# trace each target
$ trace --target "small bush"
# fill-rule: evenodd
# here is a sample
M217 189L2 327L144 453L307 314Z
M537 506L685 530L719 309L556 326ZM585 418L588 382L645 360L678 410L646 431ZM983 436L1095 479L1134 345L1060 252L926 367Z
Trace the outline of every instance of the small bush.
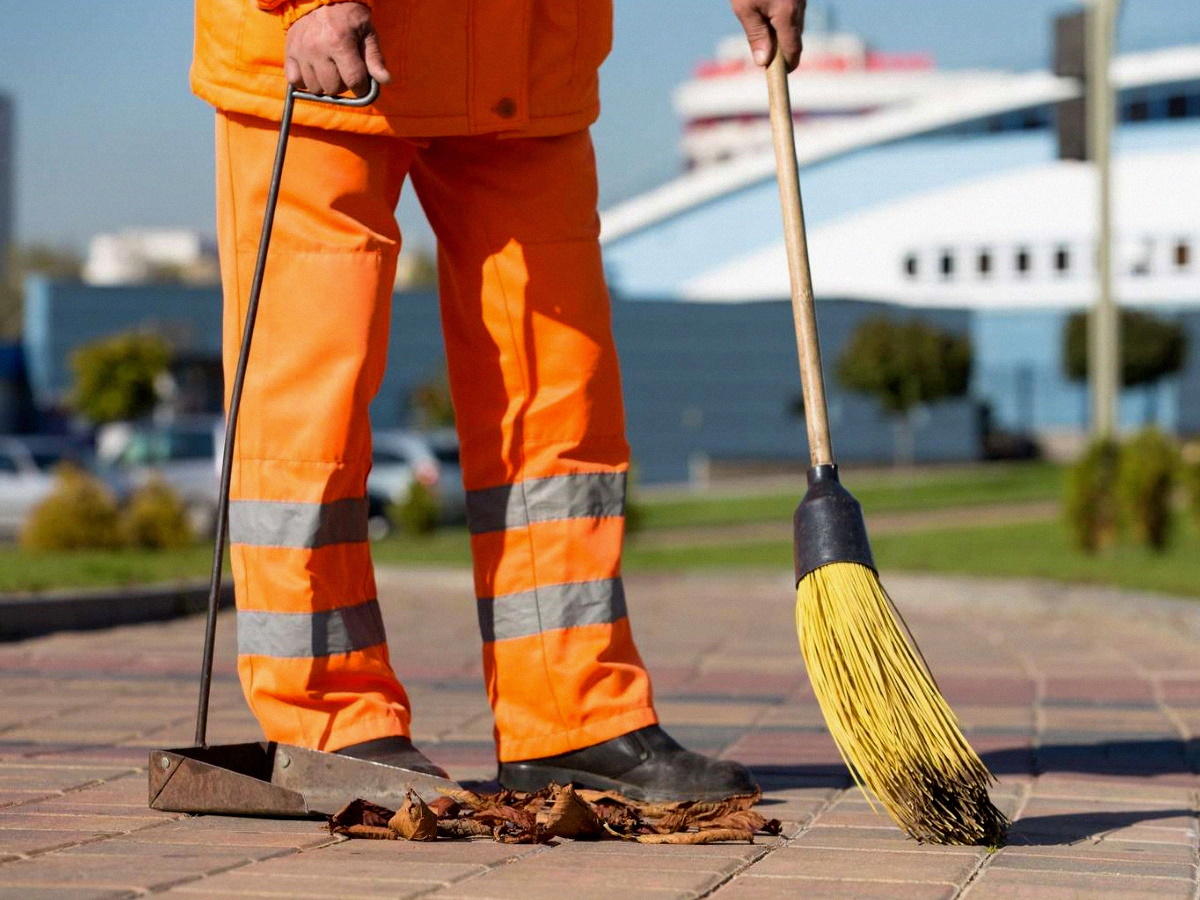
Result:
M435 497L430 489L419 481L414 481L405 500L393 506L390 512L392 520L400 525L405 533L415 536L427 536L436 530L439 518L439 512Z
M1117 537L1119 524L1116 484L1119 450L1115 442L1097 441L1091 444L1085 454L1068 471L1064 509L1068 528L1075 546L1084 553L1094 554L1111 545Z
M76 466L65 464L58 468L54 490L29 514L19 536L21 547L36 551L50 551L92 549L116 549L122 544L117 504L105 486L93 476Z
M1193 522L1197 530L1200 531L1200 443L1192 442L1185 447L1182 454L1182 463L1180 472L1188 508Z
M185 506L173 489L159 478L154 478L135 492L120 517L120 529L125 542L130 546L151 549L176 549L191 545L195 539Z
M1118 492L1123 522L1128 525L1138 543L1156 552L1164 552L1170 540L1173 520L1171 502L1178 465L1178 451L1174 443L1156 429L1147 427L1121 449L1118 479Z

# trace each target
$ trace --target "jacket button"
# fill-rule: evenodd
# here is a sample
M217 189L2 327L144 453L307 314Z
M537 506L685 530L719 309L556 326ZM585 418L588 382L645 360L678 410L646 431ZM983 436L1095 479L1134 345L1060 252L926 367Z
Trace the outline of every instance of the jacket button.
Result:
M506 97L500 100L493 108L493 112L499 116L506 119L511 118L515 115L517 110L515 101L510 98Z

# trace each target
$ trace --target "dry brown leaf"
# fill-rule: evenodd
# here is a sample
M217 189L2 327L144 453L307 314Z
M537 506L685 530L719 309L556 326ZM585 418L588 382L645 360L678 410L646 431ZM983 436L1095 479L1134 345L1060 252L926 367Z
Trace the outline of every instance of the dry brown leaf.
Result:
M695 832L679 832L668 834L649 834L636 836L636 840L640 843L651 844L696 845L723 842L744 842L753 843L753 832L739 829L711 829Z
M438 835L437 816L413 790L408 789L404 803L388 822L388 826L405 840L416 841L434 841Z
M385 826L361 825L350 825L337 833L353 838L360 838L380 840L400 840L399 835L391 829Z
M482 822L467 818L440 819L437 824L439 836L448 838L457 839L476 837L493 837L493 829Z
M696 823L697 827L704 829L713 828L729 828L741 830L750 830L751 832L766 831L771 834L777 834L780 824L777 820L768 821L765 817L753 811L746 810L732 812L718 817L706 819ZM774 823L775 831L767 830Z
M392 810L386 808L361 799L355 799L329 818L329 828L331 833L338 834L348 833L346 829L356 826L364 826L385 828L393 814Z
M462 809L462 805L456 800L450 797L442 796L432 801L429 805L439 820L457 818Z
M593 839L603 836L605 832L603 824L591 807L581 799L572 787L569 785L560 789L551 807L538 814L538 822L550 836L572 839Z

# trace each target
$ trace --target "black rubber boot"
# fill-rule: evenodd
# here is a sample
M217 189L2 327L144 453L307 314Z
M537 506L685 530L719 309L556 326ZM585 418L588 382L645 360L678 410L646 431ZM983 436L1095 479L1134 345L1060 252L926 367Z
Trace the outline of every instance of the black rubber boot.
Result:
M737 762L713 759L685 749L656 724L580 750L551 757L499 764L499 781L506 788L523 791L536 791L552 783L563 785L571 783L591 789L616 791L634 800L657 802L679 802L691 800L716 800L753 794L759 789L749 771Z
M419 751L408 737L394 736L367 741L338 750L337 754L363 760L370 761L444 778L449 778L448 774Z

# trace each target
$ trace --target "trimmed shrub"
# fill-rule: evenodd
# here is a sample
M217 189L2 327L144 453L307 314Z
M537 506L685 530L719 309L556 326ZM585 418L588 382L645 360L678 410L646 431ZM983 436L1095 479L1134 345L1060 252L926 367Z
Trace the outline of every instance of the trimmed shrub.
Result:
M1114 441L1094 441L1086 452L1068 471L1064 509L1067 525L1073 542L1078 549L1093 555L1115 542L1119 527L1119 519L1116 489L1119 448Z
M37 551L50 551L119 548L122 543L117 504L105 486L96 478L77 466L65 464L57 469L55 486L50 494L31 511L20 533L19 540L22 547Z
M1171 538L1173 519L1171 502L1178 465L1178 449L1172 441L1155 428L1146 428L1121 449L1118 477L1118 493L1123 523L1129 527L1138 543L1155 552L1164 552Z
M435 497L430 489L419 481L414 481L405 500L392 506L391 517L394 522L398 523L405 533L415 536L428 536L436 530L439 519L439 512Z
M1185 492L1187 506L1196 529L1200 533L1200 443L1194 442L1185 446L1182 453L1181 478Z
M153 478L135 492L120 517L120 529L126 543L131 546L149 549L175 549L191 545L195 540L185 505L171 487L159 478Z

